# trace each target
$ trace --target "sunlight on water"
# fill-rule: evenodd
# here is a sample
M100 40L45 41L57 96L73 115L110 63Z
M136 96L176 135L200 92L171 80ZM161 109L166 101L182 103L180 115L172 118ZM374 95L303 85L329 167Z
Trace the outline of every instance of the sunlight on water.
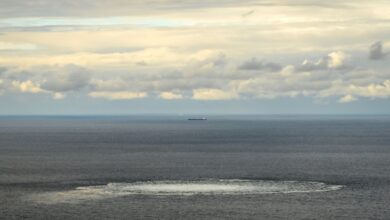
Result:
M201 181L156 181L125 183L110 183L106 185L90 186L78 187L73 190L58 192L48 192L29 195L28 200L40 203L52 204L61 203L78 203L90 200L97 200L137 194L155 196L180 196L203 195L234 195L257 194L284 193L299 193L322 192L337 190L341 189L342 185L329 185L324 183L318 182L288 181L238 180L205 180Z

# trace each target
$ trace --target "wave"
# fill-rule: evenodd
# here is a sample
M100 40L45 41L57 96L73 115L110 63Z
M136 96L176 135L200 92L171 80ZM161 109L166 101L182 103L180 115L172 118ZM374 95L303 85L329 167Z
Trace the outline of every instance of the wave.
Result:
M298 181L280 181L258 180L247 180L232 179L228 180L210 180L188 181L150 181L127 183L109 183L105 185L88 186L78 187L72 190L56 192L48 192L33 194L28 196L28 200L40 203L50 204L65 203L79 203L94 200L98 200L125 196L130 195L170 196L212 195L237 195L287 193L304 193L332 191L341 189L344 186L338 185L331 185L320 182Z

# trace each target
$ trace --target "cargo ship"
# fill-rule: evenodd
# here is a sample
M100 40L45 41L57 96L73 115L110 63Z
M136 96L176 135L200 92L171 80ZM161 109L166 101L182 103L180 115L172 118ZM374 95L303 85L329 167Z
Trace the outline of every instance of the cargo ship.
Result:
M198 121L207 120L207 118L203 117L199 118L188 118L188 120L194 120Z

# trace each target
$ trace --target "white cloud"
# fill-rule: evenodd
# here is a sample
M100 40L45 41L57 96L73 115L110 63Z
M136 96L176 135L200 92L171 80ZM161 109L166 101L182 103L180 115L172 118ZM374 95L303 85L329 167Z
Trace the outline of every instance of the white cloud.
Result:
M386 80L381 84L370 84L366 86L358 86L352 85L348 87L348 91L349 91L353 94L355 94L359 96L373 98L386 98L390 97L390 80Z
M22 82L18 81L13 81L12 83L13 87L22 92L29 93L37 93L44 92L40 87L40 85L34 83L30 80Z
M346 59L347 61L348 55L346 53L339 51L335 52L333 52L329 54L328 55L329 59L330 58L328 62L328 67L331 68L335 68L335 69L344 67L345 65Z
M159 96L160 98L168 100L183 99L183 95L181 94L170 92L163 92L159 94Z
M198 89L194 89L193 92L193 96L192 98L196 100L222 100L237 99L239 95L234 92L229 91L225 91L218 89L213 89L202 88Z
M56 92L52 94L53 99L58 100L64 99L66 96L65 94L57 92Z
M357 100L358 99L351 95L346 95L342 97L339 99L340 104L341 103L347 103L352 102Z
M35 83L30 80L26 81L22 81L24 82L16 81L12 81L12 86L19 91L25 93L46 93L51 94L53 99L58 100L63 99L67 96L63 93L57 92L52 92L42 89L39 84Z
M90 92L88 95L91 97L96 98L100 98L112 100L127 100L143 98L147 97L147 93L143 92L127 92L123 91L125 92Z
M4 42L0 41L0 51L3 50L19 50L23 51L23 50L27 51L32 50L36 50L37 48L37 46L33 44L27 43L22 43L8 42Z

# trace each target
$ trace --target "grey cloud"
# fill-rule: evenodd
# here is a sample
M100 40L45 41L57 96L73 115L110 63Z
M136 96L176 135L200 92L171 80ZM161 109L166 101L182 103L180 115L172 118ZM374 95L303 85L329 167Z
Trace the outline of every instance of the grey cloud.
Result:
M3 80L3 76L4 78L3 74L7 69L3 67L0 67L0 96L1 94L3 89L5 89L5 86Z
M314 62L310 60L306 60L300 65L295 67L295 71L300 72L322 71L325 70L344 70L352 68L352 66L347 65L346 62L347 56L345 53L341 52L333 52L319 59L318 61Z
M272 71L274 72L279 71L283 68L282 67L281 65L277 63L261 61L256 59L257 58L253 58L245 62L239 66L238 67L239 70L259 70Z
M0 1L0 16L5 17L32 17L36 16L40 17L49 16L118 16L153 13L157 11L182 10L189 9L222 7L245 6L256 6L271 7L280 6L303 7L324 7L339 8L346 7L349 1L341 3L335 2L324 3L323 1L311 0L302 0L293 2L286 0L198 0L115 0L55 0L5 0Z
M110 16L136 14L144 14L150 12L169 10L186 9L228 6L251 4L255 0L223 0L225 1L215 0L211 1L207 0L163 0L159 1L153 0L101 0L80 0L76 1L72 0L31 0L25 1L3 0L0 3L0 15L4 17L19 16L27 17L36 16Z
M2 73L6 71L8 69L4 67L0 67L0 75L1 77Z
M214 67L222 67L226 65L227 63L227 59L225 54L224 53L220 53L213 56L211 56L203 60L194 60L190 61L189 65L191 65L191 68L194 69L198 69L205 66L211 65Z
M311 61L309 60L305 60L301 65L296 67L295 70L299 72L314 71L321 70L325 70L328 68L329 56L328 58L327 56L320 59L316 62Z
M224 81L229 81L229 79L225 79L223 78L210 80L210 77L196 76L187 76L181 72L171 73L177 76L173 77L169 77L165 78L160 76L165 75L171 75L166 73L161 75L159 74L148 74L148 77L143 76L142 74L138 74L129 76L118 76L114 79L95 79L91 80L89 88L95 91L139 91L143 92L166 91L171 91L175 90L186 91L190 91L197 88L210 88L221 87L227 83Z
M147 66L148 64L144 61L139 61L141 62L136 62L136 65L141 66Z
M382 42L379 41L372 44L369 49L369 58L372 60L380 60L385 58L388 54L388 52L384 52Z
M226 57L226 55L222 53L220 54L215 58L212 61L213 65L216 66L223 66L227 64Z
M125 53L136 52L144 50L146 48L138 47L125 47L121 46L123 47L109 47L101 49L99 49L92 52L95 52L101 54L119 53Z
M87 86L90 80L90 76L88 72L86 70L79 67L73 66L68 66L60 73L49 73L46 77L44 81L41 85L41 88L48 91L57 92L64 92L81 89Z
M248 11L242 14L242 17L247 17L253 15L255 12L255 10L250 10L252 11Z

